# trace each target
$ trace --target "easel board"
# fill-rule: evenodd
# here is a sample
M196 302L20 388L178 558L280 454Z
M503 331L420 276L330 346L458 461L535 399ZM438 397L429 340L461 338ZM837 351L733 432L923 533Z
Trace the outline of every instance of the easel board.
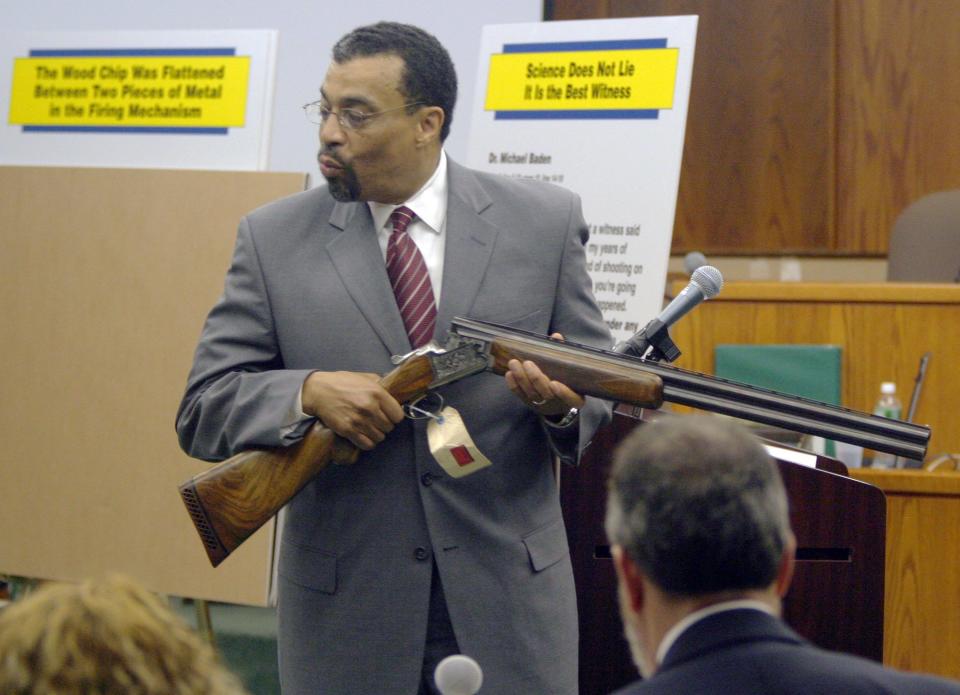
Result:
M0 347L4 398L0 400L0 564L1 574L70 581L117 571L134 576L155 591L174 595L264 606L269 600L274 524L268 524L217 569L212 569L178 494L177 485L208 466L179 451L173 424L204 317L222 291L224 274L230 262L237 224L245 213L269 201L305 189L305 174L286 173L36 167L0 167L0 310L4 332Z

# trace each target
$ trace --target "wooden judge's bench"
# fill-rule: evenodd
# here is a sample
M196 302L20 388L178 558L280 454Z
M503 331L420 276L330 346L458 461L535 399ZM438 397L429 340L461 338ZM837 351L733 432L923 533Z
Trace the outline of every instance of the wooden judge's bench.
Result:
M894 667L960 678L960 479L960 472L854 470L849 477L841 464L821 457L816 469L778 460L791 502L791 523L798 538L798 570L784 607L785 618L801 635L822 646L874 658ZM932 427L927 460L943 452L960 452L960 368L960 285L729 282L718 297L702 304L676 324L670 333L683 354L674 365L693 371L714 374L714 346L722 344L828 344L842 347L841 405L869 412L882 381L896 381L902 400L909 400L921 355L932 353L914 421ZM614 572L603 532L604 483L614 447L638 422L621 414L599 434L580 468L562 472L561 493L578 588L581 629L581 694L606 693L636 677L618 623Z
M960 284L857 283L774 283L732 282L725 285L717 297L702 304L674 325L671 335L684 354L674 364L685 369L712 374L714 345L738 343L761 344L830 344L842 347L842 406L868 412L876 401L882 381L895 381L905 409L922 354L932 352L922 395L913 421L931 426L932 437L928 450L929 458L941 452L960 452L960 415L958 409L960 382Z

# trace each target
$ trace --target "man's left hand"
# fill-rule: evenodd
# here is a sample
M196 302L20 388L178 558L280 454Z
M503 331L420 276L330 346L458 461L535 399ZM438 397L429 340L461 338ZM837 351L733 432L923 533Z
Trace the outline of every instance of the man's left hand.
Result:
M584 398L562 383L548 378L534 362L513 359L508 362L508 371L505 375L508 388L538 414L545 417L554 417L566 415L573 408L583 408ZM553 339L562 341L563 337L559 332L549 336Z

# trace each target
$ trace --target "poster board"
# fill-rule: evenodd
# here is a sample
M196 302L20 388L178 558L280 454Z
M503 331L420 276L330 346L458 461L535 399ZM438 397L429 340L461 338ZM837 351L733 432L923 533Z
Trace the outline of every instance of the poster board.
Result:
M0 164L22 165L91 166L153 168L193 168L254 171L267 169L273 104L274 68L278 34L272 30L203 30L169 31L140 31L6 32L0 47Z
M176 485L208 466L181 453L174 430L174 418L206 314L221 292L240 217L255 207L305 188L305 174L131 169L87 169L44 167L0 167L0 312L4 326L0 350L4 394L0 408L0 574L73 581L110 572L126 572L162 593L265 606L269 595L273 523L258 532L219 568L212 569L179 496Z
M475 168L508 176L533 179L565 186L580 195L590 234L585 256L598 304L616 340L628 339L657 315L662 307L675 213L698 21L696 15L490 25L484 28L476 83L468 163Z

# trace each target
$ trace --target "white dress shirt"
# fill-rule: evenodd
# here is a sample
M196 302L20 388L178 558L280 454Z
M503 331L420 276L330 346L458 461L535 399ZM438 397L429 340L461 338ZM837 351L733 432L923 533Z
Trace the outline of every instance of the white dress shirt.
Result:
M412 210L417 215L407 228L407 233L417 246L421 253L427 266L435 301L438 305L441 291L447 205L447 161L445 153L441 150L441 157L435 172L419 191L402 204ZM385 260L389 238L392 233L392 225L389 217L399 205L387 204L369 201L368 204L377 230L381 251Z
M714 604L689 614L673 626L665 635L657 649L655 661L659 668L669 650L681 635L685 631L693 625L711 615L722 612L740 609L749 609L758 610L772 615L776 615L768 604L757 600L741 599Z
M447 174L447 159L443 149L437 168L424 185L410 198L402 204L413 211L416 217L407 228L407 232L422 254L429 274L435 301L438 306L442 281L448 187ZM378 235L378 240L385 263L388 240L393 228L388 219L398 205L367 201ZM288 424L281 428L281 439L292 443L302 435L304 426L311 418L302 409L302 384L289 410Z

